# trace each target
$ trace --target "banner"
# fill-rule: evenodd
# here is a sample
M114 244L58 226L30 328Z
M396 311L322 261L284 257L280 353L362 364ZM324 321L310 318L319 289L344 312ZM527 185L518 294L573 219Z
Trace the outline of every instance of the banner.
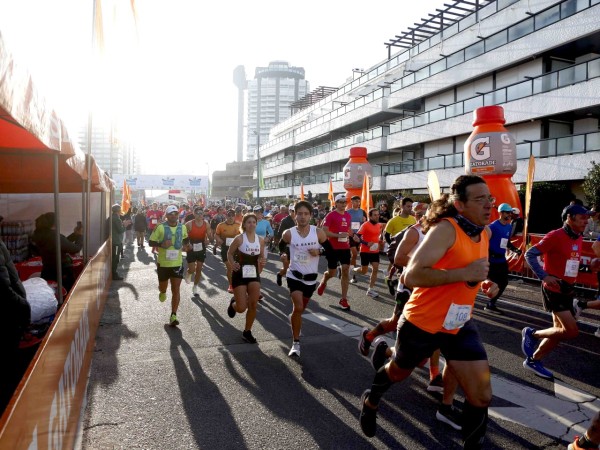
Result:
M172 190L195 191L201 190L205 192L208 188L208 176L182 175L129 175L117 174L112 177L115 181L117 186L122 185L125 181L131 190Z

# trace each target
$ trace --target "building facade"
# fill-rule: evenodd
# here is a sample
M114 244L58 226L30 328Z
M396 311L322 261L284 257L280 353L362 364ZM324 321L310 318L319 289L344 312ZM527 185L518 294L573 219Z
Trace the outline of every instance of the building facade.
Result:
M257 67L255 71L255 78L247 82L248 101L247 132L247 143L246 160L255 160L257 156L257 145L268 142L269 132L274 125L291 117L291 104L308 94L309 84L305 79L305 72L303 67L294 67L283 61L273 61L266 67Z
M536 181L581 181L591 167L591 161L600 159L600 0L507 0L468 2L454 2L388 43L388 58L365 71L359 71L333 94L274 126L267 141L261 142L260 151L265 188L260 197L297 195L301 183L314 193L327 193L329 180L333 180L334 192L343 191L343 167L348 160L350 147L359 145L367 148L369 161L373 167L373 191L402 191L426 193L428 171L436 170L442 187L448 187L455 178L464 172L463 145L472 130L473 111L480 106L501 105L504 109L507 129L517 138L518 169L512 180L525 183L529 156L536 156Z
M92 126L91 152L96 162L100 167L111 175L116 174L127 174L131 175L140 173L140 159L134 145L130 142L121 140L117 129L109 125L105 126L99 123ZM87 153L88 141L88 128L86 126L81 128L78 134L78 144L82 151Z
M241 162L232 162L226 164L226 170L222 171L214 171L212 174L211 199L240 198L246 198L247 192L256 189L256 182L253 178L253 172L256 166L256 161L243 161Z

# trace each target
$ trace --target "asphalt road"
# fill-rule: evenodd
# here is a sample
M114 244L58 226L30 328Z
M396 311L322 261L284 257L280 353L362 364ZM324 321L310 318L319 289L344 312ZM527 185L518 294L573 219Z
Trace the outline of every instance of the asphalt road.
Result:
M309 305L303 325L301 359L287 357L292 338L288 318L292 308L287 288L276 286L275 273L280 263L273 253L261 279L264 301L260 304L253 332L259 344L245 344L241 338L245 315L230 319L225 312L230 298L221 257L207 256L200 296L193 298L190 285L182 284L182 299L178 314L180 326L169 327L170 301L159 303L154 261L148 248L127 248L120 271L126 280L113 283L97 336L79 445L82 449L271 449L314 448L357 449L362 448L461 449L460 433L435 420L437 400L426 392L429 371L417 368L410 379L389 389L380 406L377 435L370 440L362 435L358 422L360 394L372 383L374 372L369 361L357 353L357 337L362 326L371 326L392 313L394 303L382 281L377 286L381 298L366 297L366 277L349 289L351 312L339 310L339 281L332 279L323 297L315 295ZM527 448L564 449L574 434L580 434L595 411L600 409L600 383L598 379L600 340L593 335L599 315L585 312L579 338L561 345L544 363L555 373L555 382L544 380L523 369L519 332L524 326L547 327L550 323L549 316L541 311L537 286L513 281L499 305L505 312L502 316L483 312L484 301L477 300L475 314L488 353L494 392L486 441L488 449L514 449ZM459 408L463 398L458 394L456 403Z

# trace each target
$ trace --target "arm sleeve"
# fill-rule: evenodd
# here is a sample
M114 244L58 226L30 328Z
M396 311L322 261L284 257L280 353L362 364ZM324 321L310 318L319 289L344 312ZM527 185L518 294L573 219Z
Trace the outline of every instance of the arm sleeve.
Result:
M538 257L542 255L542 253L536 246L532 246L525 254L525 259L538 278L541 280L545 278L548 274L544 271L541 265L539 264Z

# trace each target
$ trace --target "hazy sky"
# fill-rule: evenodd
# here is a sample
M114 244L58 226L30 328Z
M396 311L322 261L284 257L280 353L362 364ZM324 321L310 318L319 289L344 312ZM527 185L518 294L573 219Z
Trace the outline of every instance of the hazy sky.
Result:
M70 126L70 134L75 136L79 125L85 123L91 103L95 109L118 117L121 134L135 140L142 159L143 173L206 175L208 162L211 171L225 168L225 163L235 160L237 149L237 89L232 81L234 67L245 65L247 78L253 78L255 66L267 66L270 61L284 60L295 66L303 66L312 91L320 85L338 87L352 74L352 68L368 68L387 58L386 42L444 4L444 0L332 1L303 0L298 2L269 0L257 1L201 2L197 0L135 0L138 15L137 30L127 13L128 0L121 0L119 9L111 6L116 0L102 0L103 11L113 18L113 24L105 31L106 49L103 66L93 63L91 56L92 0L0 0L0 32L17 60L29 68L39 89Z

